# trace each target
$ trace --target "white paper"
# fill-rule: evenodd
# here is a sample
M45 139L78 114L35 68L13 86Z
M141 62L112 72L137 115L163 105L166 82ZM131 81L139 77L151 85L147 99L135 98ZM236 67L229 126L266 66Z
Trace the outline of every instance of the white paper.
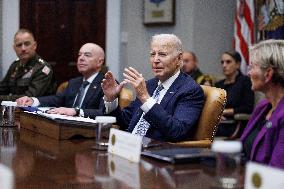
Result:
M74 121L78 121L90 123L97 123L96 120L90 118L78 117L64 115L56 114L51 114L40 112L32 112L24 111L27 113L35 114L55 120L56 119L69 120Z
M1 189L13 189L14 183L14 176L12 170L8 167L4 166L6 165L0 164L0 185Z
M117 129L111 128L109 136L109 141L108 152L111 153L118 155L127 159L134 162L138 162L140 161L142 142L142 137L140 136L134 135L128 132L122 131Z
M284 170L276 168L270 167L256 163L250 162L248 162L246 166L245 185L245 189L283 189L284 187Z

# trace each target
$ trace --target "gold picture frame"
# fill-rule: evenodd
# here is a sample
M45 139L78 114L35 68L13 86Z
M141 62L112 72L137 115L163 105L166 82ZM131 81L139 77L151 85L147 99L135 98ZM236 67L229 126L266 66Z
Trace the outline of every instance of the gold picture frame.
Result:
M144 0L144 11L143 18L145 26L146 25L174 25L175 23L175 0Z

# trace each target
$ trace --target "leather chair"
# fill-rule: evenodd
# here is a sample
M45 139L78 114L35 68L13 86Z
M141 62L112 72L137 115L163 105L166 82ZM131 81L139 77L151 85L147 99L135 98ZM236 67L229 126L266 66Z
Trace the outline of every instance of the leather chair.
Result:
M123 89L122 87L122 89L119 96L119 105L122 109L130 104L134 99L133 99L134 97L133 92L131 90L124 87Z
M57 87L56 93L62 93L64 91L68 84L68 81L66 81L62 83Z
M226 101L226 91L222 89L219 88L202 85L201 86L205 95L205 103L201 114L198 123L196 132L193 137L193 139L189 141L184 141L175 143L171 143L173 144L184 147L210 147L212 142L213 142L216 131L221 118L221 116L225 107Z

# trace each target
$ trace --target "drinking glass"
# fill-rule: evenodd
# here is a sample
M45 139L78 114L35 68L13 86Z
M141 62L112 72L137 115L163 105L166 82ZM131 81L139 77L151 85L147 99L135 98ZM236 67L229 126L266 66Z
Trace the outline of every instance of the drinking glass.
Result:
M112 127L112 124L116 122L116 118L115 117L107 116L97 116L96 119L97 124L96 131L96 143L94 147L92 148L99 150L107 150L108 144L108 140L110 128Z

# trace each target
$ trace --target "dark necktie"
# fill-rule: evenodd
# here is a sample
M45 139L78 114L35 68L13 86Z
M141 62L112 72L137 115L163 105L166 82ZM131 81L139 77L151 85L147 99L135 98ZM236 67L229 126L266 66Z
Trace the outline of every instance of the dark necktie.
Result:
M140 118L133 131L132 132L132 133L143 137L144 136L145 136L148 129L149 129L150 125L144 118L143 118L145 114L144 111ZM160 84L156 89L153 94L153 99L155 99L158 104L159 101L159 97L160 93L163 88L164 87Z
M83 101L84 91L85 89L89 83L88 81L84 81L80 87L78 93L77 92L77 97L73 106L73 107L77 107L79 108L81 107L82 99Z

